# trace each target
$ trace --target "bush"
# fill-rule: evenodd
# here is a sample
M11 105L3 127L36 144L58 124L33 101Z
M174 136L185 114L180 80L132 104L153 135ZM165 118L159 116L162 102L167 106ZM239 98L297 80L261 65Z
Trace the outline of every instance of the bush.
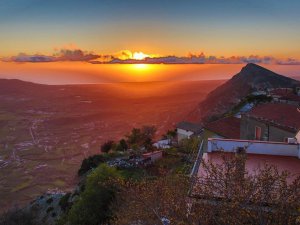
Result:
M48 207L50 208L47 208L46 212L48 213L54 210L54 208L52 207Z
M110 167L105 164L102 164L93 171L92 173L88 175L86 183L86 187L83 193L81 193L77 201L74 203L67 216L67 223L74 225L85 225L87 224L92 225L105 224L112 218L111 205L115 197L116 193L116 186L112 184L114 183L108 182L114 179L120 178L120 173L114 168Z
M38 223L35 223L34 218L34 214L30 211L26 211L19 209L14 209L5 213L0 216L0 225L21 225L19 224L26 225L35 225Z
M80 176L84 174L93 168L95 168L101 163L105 162L105 157L101 155L95 155L88 157L89 158L83 160L80 169L78 171L78 175Z
M152 148L152 140L156 132L156 128L153 126L144 126L141 128L133 128L130 134L128 135L127 136L127 142L133 150L135 145L139 149L143 147L144 147L149 150Z
M114 142L112 141L108 141L104 143L101 147L101 152L108 153L112 148L114 144Z
M0 225L21 225L19 224L26 225L37 225L37 224L34 219L35 217L35 216L31 211L27 211L20 209L19 209L16 208L6 212L0 216Z
M178 151L183 153L187 154L197 151L200 143L200 139L196 137L192 137L194 138L187 139L183 139L179 144L179 146Z
M127 151L128 150L128 146L125 140L126 139L121 139L117 145L116 144L115 150L118 151Z
M66 212L67 211L68 211L71 206L71 202L70 204L69 199L71 195L71 193L69 192L67 193L61 198L59 202L59 206L61 207L62 211Z
M49 204L53 202L53 198L51 197L45 201L47 202L45 203Z

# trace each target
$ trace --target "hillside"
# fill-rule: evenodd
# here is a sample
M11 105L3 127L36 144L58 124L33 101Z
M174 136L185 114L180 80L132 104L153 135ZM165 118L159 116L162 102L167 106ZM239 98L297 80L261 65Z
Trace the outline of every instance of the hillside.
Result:
M0 79L0 200L0 212L16 204L21 204L31 201L34 197L43 193L50 189L56 188L63 190L73 187L78 169L83 158L99 152L100 145L107 140L117 140L133 128L145 125L155 125L158 130L158 137L185 117L189 111L196 107L200 99L216 87L223 83L223 81L173 82L112 83L108 84L73 85L44 85L15 80Z
M211 92L207 96L189 116L189 120L195 121L199 122L200 121L204 122L219 117L230 110L252 91L261 89L270 88L287 87L291 87L300 86L300 82L296 80L278 74L265 68L255 64L249 63L237 74L229 80Z

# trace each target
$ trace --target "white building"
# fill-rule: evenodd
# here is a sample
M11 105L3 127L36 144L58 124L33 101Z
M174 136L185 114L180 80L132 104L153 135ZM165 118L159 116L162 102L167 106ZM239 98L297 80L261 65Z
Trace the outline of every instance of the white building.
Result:
M188 122L183 121L183 122L178 123L176 127L177 131L177 135L178 141L179 142L183 139L188 138L188 139L192 137L193 136L201 136L199 135L203 132L203 128L199 125L194 123Z

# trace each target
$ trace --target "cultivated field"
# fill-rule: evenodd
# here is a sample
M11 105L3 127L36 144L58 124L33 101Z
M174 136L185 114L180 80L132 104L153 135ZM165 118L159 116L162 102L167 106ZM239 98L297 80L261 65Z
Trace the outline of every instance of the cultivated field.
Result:
M14 80L0 80L0 206L1 210L16 204L24 204L40 194L50 189L66 190L71 188L76 181L77 171L83 158L99 152L101 143L109 139L117 140L134 127L145 125L155 125L158 130L157 138L169 129L173 129L177 122L184 119L210 91L220 85L223 81L166 82L132 83L51 86L35 84Z

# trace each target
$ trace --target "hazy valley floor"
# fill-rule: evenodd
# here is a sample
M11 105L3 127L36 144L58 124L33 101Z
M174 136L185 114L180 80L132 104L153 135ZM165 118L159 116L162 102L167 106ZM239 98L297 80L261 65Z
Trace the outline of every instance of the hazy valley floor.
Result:
M158 129L158 136L162 135L167 129L173 128L176 123L186 117L209 92L225 81L163 82L127 83L51 86L27 83L14 80L0 80L0 210L18 204L24 204L47 190L57 188L61 190L66 190L72 187L76 182L76 173L83 158L99 152L100 144L109 139L116 140L133 128L148 124L155 125Z

